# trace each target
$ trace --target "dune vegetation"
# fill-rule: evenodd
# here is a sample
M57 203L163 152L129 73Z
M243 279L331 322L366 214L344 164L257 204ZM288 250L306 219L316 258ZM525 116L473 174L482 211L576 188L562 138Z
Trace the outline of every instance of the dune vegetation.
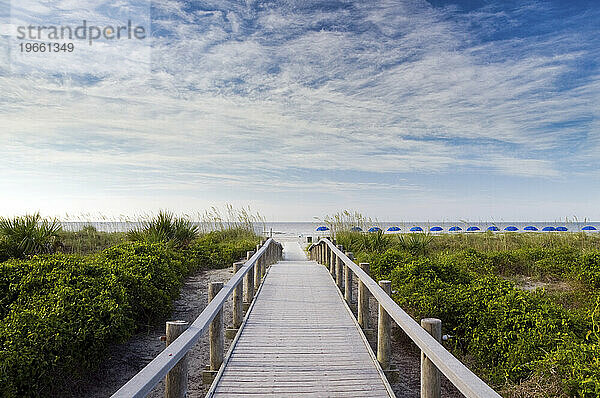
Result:
M110 345L125 341L135 333L168 318L186 275L202 269L227 267L254 248L260 239L248 225L246 215L242 212L241 221L215 222L219 229L201 231L194 223L167 212L162 212L138 229L127 233L106 233L87 227L75 232L63 231L57 221L40 219L39 215L0 220L0 397L55 396L61 385L83 378L102 361Z
M391 279L394 300L415 318L434 317L442 319L445 333L453 337L445 344L449 349L505 397L600 397L600 234L570 233L497 233L487 232L475 234L389 234L352 232L351 228L361 222L347 214L329 220L344 220L336 225L330 224L338 244L353 252L358 261L370 263L372 277L377 280Z

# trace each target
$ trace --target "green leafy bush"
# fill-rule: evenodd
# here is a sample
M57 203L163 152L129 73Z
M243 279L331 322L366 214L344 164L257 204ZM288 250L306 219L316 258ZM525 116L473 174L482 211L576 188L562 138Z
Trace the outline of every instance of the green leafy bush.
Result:
M474 238L478 243L470 247L463 242L472 238L459 236L447 241L435 237L425 250L417 250L407 241L393 244L386 251L367 251L360 244L360 239L343 235L344 243L360 260L370 262L373 279L392 279L395 301L415 318L436 317L442 319L445 330L454 337L451 341L454 352L461 357L467 357L480 375L497 386L518 384L534 376L539 380L554 380L558 374L564 385L564 393L574 397L598 397L600 390L600 359L599 328L595 326L600 314L586 315L585 308L593 308L594 297L600 297L600 252L593 250L589 244L578 246L566 244L567 240L580 238L545 238L543 243L536 236L520 237L508 237L504 243L493 235ZM519 276L542 281L561 281L565 287L574 282L574 290L558 291L553 295L541 289L530 291L519 288L506 277ZM559 300L577 299L577 304L570 301L562 305ZM519 243L526 243L522 247L514 247Z
M401 307L407 308L418 318L431 316L441 318L451 334L457 336L455 347L475 358L491 379L498 383L507 380L517 382L529 376L533 370L533 362L555 347L562 338L575 335L584 329L573 317L541 296L518 289L510 282L491 275L481 276L467 272L452 261L434 261L422 257L397 266L391 273L393 288L397 292L394 297Z
M95 365L110 342L121 341L133 332L135 325L126 289L114 280L103 265L94 260L59 254L47 257L37 257L28 261L11 261L1 264L2 288L6 289L6 278L9 278L6 307L0 327L0 375L1 395L5 397L30 396L47 396L53 384L63 376L78 377L84 371ZM11 269L18 272L10 274Z
M59 232L59 243L57 250L64 253L77 254L89 254L98 252L125 241L126 234L121 232L107 232L99 231L91 225L88 225L77 231L63 231Z
M184 278L189 272L200 267L228 266L254 247L258 240L255 236L240 240L227 233L206 234L185 250L175 250L168 243L125 242L96 254L84 256L59 254L36 256L28 260L10 260L0 264L0 397L27 397L55 395L54 388L69 380L76 380L99 363L102 359L108 346L126 340L138 329L167 317L178 294Z

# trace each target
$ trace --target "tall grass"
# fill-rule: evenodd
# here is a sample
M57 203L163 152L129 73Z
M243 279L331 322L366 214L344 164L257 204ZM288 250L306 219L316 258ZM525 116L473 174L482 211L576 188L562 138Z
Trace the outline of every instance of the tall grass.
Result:
M257 225L261 226L260 231L265 230L265 219L257 212L253 212L249 207L245 208L243 207L238 209L227 203L223 211L216 207L212 207L199 214L200 221L199 225L201 232L205 233L213 231L219 231L226 234L233 238L238 237L242 238L251 236L257 233L255 229Z
M32 215L26 215L21 217L7 218L0 217L0 260L4 260L7 258L24 258L29 256L38 254L51 253L55 251L61 229L60 223L56 220L43 219L38 212Z
M378 223L377 220L363 216L360 212L351 210L344 210L331 215L327 215L320 221L325 223L330 230L332 234L336 235L341 232L351 232L354 227L358 227L365 231L370 226Z

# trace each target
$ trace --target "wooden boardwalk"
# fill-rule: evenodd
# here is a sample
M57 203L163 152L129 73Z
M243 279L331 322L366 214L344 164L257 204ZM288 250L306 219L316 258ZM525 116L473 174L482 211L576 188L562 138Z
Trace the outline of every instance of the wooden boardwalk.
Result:
M213 384L208 396L223 397L273 397L277 396L298 397L389 397L393 395L368 345L344 302L326 268L313 261L307 261L298 243L287 243L284 250L285 260L271 266L242 329L234 343L223 369Z

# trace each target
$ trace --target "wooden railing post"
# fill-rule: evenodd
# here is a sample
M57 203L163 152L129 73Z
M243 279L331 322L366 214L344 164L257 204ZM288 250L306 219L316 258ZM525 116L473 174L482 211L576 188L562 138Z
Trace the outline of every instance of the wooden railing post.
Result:
M246 285L245 294L245 306L249 306L253 299L254 295L254 281L253 268L251 267L245 276L245 287ZM253 256L254 252L248 250L247 255L247 261Z
M360 326L364 329L368 329L369 325L369 293L367 288L363 281L359 279L358 288L358 322ZM359 265L362 270L368 275L370 275L370 267L369 263L360 263Z
M345 300L350 308L352 305L352 270L346 265L344 265L344 285L345 289L344 292L344 296ZM353 252L346 252L346 256L352 261L354 260Z
M390 367L391 339L391 327L390 318L383 306L379 303L378 312L378 328L377 351L377 358L383 370L388 370ZM378 283L387 295L391 295L391 281L387 280L383 280Z
M262 279L262 264L264 261L264 254L260 257L255 264L255 281L254 286L255 284L255 289L258 289ZM261 249L262 245L257 245L256 252L256 253Z
M267 253L267 264L265 265L269 266L273 264L274 262L274 247L273 243L271 243L268 248Z
M186 354L168 373L165 379L165 398L183 398L187 396L188 382L188 358ZM167 347L189 327L188 322L182 321L170 321L166 323L166 345Z
M237 329L241 326L243 319L243 284L241 281L236 287L233 293L232 318L233 328ZM242 262L237 262L233 264L234 268L234 274L240 270L244 263Z
M421 354L421 398L441 398L441 388L440 373L436 366L427 357L422 351ZM426 318L421 320L421 326L441 344L442 332L442 325L441 320L434 318Z
M343 264L342 260L340 257L336 257L336 261L335 268L336 275L335 279L337 283L338 288L342 291L343 285L343 267L342 269Z
M331 254L331 260L329 266L329 271L333 278L334 277L335 279L335 268L337 260L337 256L332 249Z
M261 282L261 267L262 269L261 263L261 259L259 258L256 262L254 266L254 284L255 294Z
M223 310L222 307L211 323L209 327L210 355L210 371L218 371L223 361L224 339L224 329ZM209 302L213 300L214 298L223 287L223 282L211 282L209 286Z
M320 250L319 251L319 263L322 264L323 264L324 260L325 244L321 242L319 245Z

